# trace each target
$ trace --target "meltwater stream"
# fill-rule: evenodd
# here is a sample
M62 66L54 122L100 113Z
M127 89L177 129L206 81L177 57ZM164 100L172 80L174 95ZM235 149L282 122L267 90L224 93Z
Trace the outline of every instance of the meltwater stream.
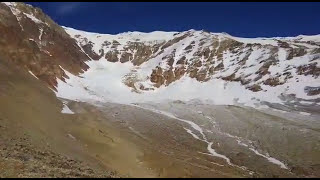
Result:
M159 110L156 109L143 107L135 104L130 104L130 105L143 109L159 114L175 119L186 123L190 125L192 128L200 133L202 137L199 137L193 133L190 129L184 128L184 129L196 139L204 142L207 143L207 149L209 153L207 154L209 155L220 158L224 159L227 163L231 166L237 167L243 170L247 170L247 168L238 166L232 163L231 162L229 158L222 154L217 153L215 150L215 149L212 148L213 142L209 142L206 137L204 133L202 128L200 126L193 122L188 120L182 119L178 117L171 113Z
M184 127L187 133L188 133L194 138L201 141L206 142L207 146L208 153L199 152L199 153L206 154L210 156L217 157L225 160L227 164L234 167L239 168L245 171L247 171L251 174L255 172L250 171L247 167L243 166L239 166L232 163L231 162L229 158L222 154L216 152L216 151L213 147L212 149L213 142L208 141L203 129L198 125L192 121L180 118L169 112L164 111L152 108L151 108L140 106L136 104L130 104L130 105L146 110L172 118L183 122L189 124L192 128L192 129L197 131L202 136L200 137L194 133L191 129ZM284 169L288 169L288 168L285 164L278 160L269 156L270 155L264 155L260 153L255 149L246 144L242 143L239 138L226 133L229 137L232 137L236 139L239 145L244 146L246 146L249 150L254 152L256 155L261 156L265 158L270 162L279 166Z

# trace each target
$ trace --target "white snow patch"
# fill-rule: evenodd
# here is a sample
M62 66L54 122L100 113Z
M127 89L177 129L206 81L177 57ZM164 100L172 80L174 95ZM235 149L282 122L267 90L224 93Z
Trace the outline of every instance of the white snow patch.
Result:
M34 16L26 13L23 13L24 15L36 23L39 24L43 23L43 22Z
M73 114L75 113L71 110L69 108L65 103L63 106L62 112L61 110L61 113L66 114Z
M267 159L268 161L274 164L278 165L282 168L284 169L288 169L286 165L280 161L272 157L264 155L260 153L255 149L251 148L248 148L256 154Z
M41 41L42 40L43 30L41 27L39 30L39 40Z
M299 102L302 104L309 105L313 104L315 102L304 101Z
M74 140L76 140L76 139L73 135L69 134L67 134L69 138L70 138Z
M29 70L28 72L34 77L37 79L40 79L36 76Z
M305 112L299 112L299 114L309 116L311 115L311 113Z
M149 108L144 107L132 104L130 105L137 107L154 112L160 114L164 115L177 120L184 122L188 124L195 130L199 132L202 136L202 138L201 138L193 133L190 132L193 132L189 129L184 129L195 138L199 140L207 143L207 149L210 154L207 154L214 157L223 158L230 166L232 166L240 168L244 170L247 168L238 166L232 163L231 162L229 158L224 155L218 153L212 148L213 142L209 142L206 137L201 127L195 123L191 121L179 118L172 114L171 113L155 109Z
M201 140L198 136L193 133L190 129L186 128L184 128L187 132L188 133L192 135L195 139L200 140Z
M248 145L244 143L243 143L239 140L237 140L237 143L242 146L247 147L248 147Z
M273 111L284 113L287 113L287 111L285 111L277 109L272 108Z

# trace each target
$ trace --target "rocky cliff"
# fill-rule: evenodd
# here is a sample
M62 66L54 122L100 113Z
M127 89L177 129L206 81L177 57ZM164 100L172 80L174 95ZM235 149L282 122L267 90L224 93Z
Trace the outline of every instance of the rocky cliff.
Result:
M1 36L0 41L0 56L2 60L6 60L14 63L22 69L30 71L41 80L47 83L51 88L55 88L57 84L56 78L62 79L67 78L62 68L63 68L75 74L79 74L83 70L87 70L87 65L83 62L90 59L81 50L77 45L76 41L69 36L64 30L64 29L53 21L39 9L23 3L8 3L0 3L0 32Z

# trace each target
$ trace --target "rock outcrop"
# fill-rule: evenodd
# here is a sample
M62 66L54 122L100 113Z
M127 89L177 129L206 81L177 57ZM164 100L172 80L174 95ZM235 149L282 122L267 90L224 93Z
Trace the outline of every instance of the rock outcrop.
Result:
M41 80L47 83L50 88L55 88L57 84L57 78L62 79L66 78L63 68L74 74L78 74L89 68L84 62L90 58L84 53L82 51L75 40L68 35L62 27L55 23L52 19L42 12L42 10L23 3L0 3L0 32L1 36L0 41L0 57L1 59L13 62L22 69L30 71Z

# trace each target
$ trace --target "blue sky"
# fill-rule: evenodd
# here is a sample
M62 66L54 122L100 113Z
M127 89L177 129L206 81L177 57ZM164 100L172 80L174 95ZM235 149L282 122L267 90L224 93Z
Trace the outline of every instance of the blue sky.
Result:
M164 31L183 31L191 29L199 30L204 29L213 32L225 32L232 35L242 37L265 37L306 35L320 34L320 2L293 2L289 3L267 2L177 2L27 2L34 6L39 7L60 25L71 27L82 30L101 33L109 33L113 34L130 31L137 31L148 32L157 30Z

